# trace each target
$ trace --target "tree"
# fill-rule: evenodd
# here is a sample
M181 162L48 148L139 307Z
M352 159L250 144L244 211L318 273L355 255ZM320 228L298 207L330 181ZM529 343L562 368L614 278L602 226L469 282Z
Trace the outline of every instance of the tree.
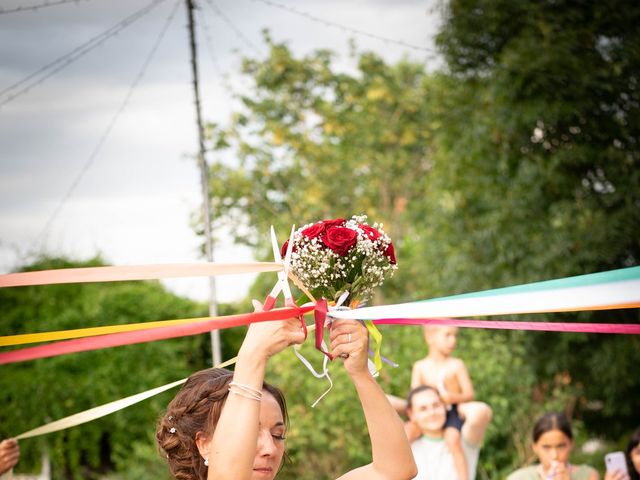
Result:
M465 238L455 245L461 254L453 258L459 269L477 265L465 278L479 288L488 280L497 286L638 265L640 257L640 92L637 85L640 68L640 7L637 2L501 1L454 0L448 4L438 42L446 57L451 76L458 80L459 87L450 97L451 105L459 106L446 111L442 121L452 125L435 136L445 161L438 161L434 177L442 181L436 191L438 195L451 194L456 208L435 216L450 229L446 236ZM630 366L640 360L639 338L596 335L548 335L527 336L531 361L540 379L562 375L585 392L575 409L593 433L615 437L627 433L637 418L638 403L626 401L640 394L640 382ZM639 322L638 310L623 311L554 315L555 319L570 321ZM472 180L451 191L457 177ZM616 379L605 386L593 378Z
M211 170L211 189L217 220L230 222L238 240L254 246L265 243L258 240L273 222L281 232L288 231L292 223L306 223L332 216L349 216L360 211L369 213L371 221L385 222L396 239L402 238L409 227L406 204L422 200L425 185L411 180L423 176L430 168L428 145L429 128L422 87L426 75L421 65L403 62L390 69L376 54L368 53L359 57L357 74L336 73L332 66L333 55L327 51L317 51L301 59L294 58L286 45L276 44L267 36L272 55L265 61L245 60L242 71L254 81L255 92L242 98L245 110L234 117L232 127L224 131L214 128L213 142L219 149L234 145L240 166L222 161L214 163Z
M256 87L228 129L213 128L212 142L219 151L232 146L239 162L219 161L212 166L212 192L219 221L231 221L240 238L265 254L268 242L257 236L272 223L285 232L290 224L362 212L385 223L399 250L400 270L376 301L392 302L459 293L637 265L640 246L638 144L638 6L631 2L597 5L562 2L464 1L448 4L438 42L448 63L445 70L427 75L424 66L405 61L390 66L372 52L354 53L357 73L349 74L336 70L331 52L321 51L296 59L287 47L266 37L272 53L263 61L245 60L244 70ZM529 458L528 440L534 417L550 409L562 409L573 415L582 439L595 434L613 440L630 429L637 404L640 382L632 372L640 351L637 338L599 335L464 331L459 355L468 362L479 398L489 401L495 413L483 454L482 474L498 478ZM386 352L405 367L383 373L382 382L391 393L406 395L410 366L423 352L421 337L407 327L385 329ZM321 452L313 465L320 465L328 450L335 464L357 466L361 454L333 448L337 444L321 421L312 434L301 431L291 441L293 455L312 444ZM520 317L512 319L576 321L638 322L637 310ZM301 395L315 384L284 368L277 371L285 385ZM341 408L355 408L339 390L336 415L349 432L359 432L362 426L342 417ZM595 371L600 378L614 378L615 386L592 381ZM306 410L291 420L307 425ZM292 476L306 478L299 469ZM267 291L263 283L255 291Z
M4 438L26 431L51 421L179 379L207 365L210 357L208 336L198 336L80 353L3 366L0 378L0 435ZM167 292L157 281L77 284L10 288L0 289L1 331L3 335L202 316L206 315L206 307ZM55 478L82 479L99 478L108 471L121 472L121 478L166 478L167 470L154 446L154 427L156 418L176 392L169 391L137 405L85 425L21 442L22 458L16 470L35 471L42 451L47 449L53 464ZM55 258L45 258L29 266L29 270L103 265L99 258L84 263Z

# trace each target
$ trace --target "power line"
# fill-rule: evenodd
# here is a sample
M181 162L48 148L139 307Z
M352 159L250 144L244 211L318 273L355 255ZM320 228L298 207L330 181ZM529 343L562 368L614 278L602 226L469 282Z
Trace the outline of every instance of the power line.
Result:
M260 55L261 53L260 49L252 42L248 38L248 37L241 32L235 25L215 4L212 0L206 0L206 2L214 12L217 15L235 32L237 36L257 54Z
M35 5L27 6L22 6L6 10L0 7L0 15L25 12L28 11L36 11L45 8L53 6L58 6L63 4L72 3L79 3L80 0L58 0L56 1L47 1L43 3ZM90 1L86 0L84 1Z
M434 54L439 53L435 50L427 47L410 44L401 40L397 40L343 25L333 21L327 20L299 10L295 8L269 0L251 0L254 2L260 2L276 8L281 9L315 22L328 26L340 29L340 30L358 35L367 37L381 41L398 45L415 50L427 52Z
M106 142L118 119L127 106L137 87L158 49L160 44L177 12L182 0L178 0L164 23L162 28L142 66L131 85L122 103L112 118L84 165L55 209L52 213L41 231L34 242L35 247L41 242L62 209L77 187L86 173L93 164L97 156Z
M224 73L221 67L216 54L215 51L213 39L211 35L211 29L208 24L206 19L206 15L203 14L199 16L200 21L199 26L201 26L201 30L205 38L205 44L215 71L217 75L220 86L230 94L232 93L232 89L228 82L227 74Z
M165 0L153 0L150 4L143 8L91 39L75 48L66 54L47 64L10 86L0 92L0 97L7 95L4 100L0 101L0 108L32 89L91 51L151 11ZM45 74L43 76L29 84L28 82L41 74ZM11 91L17 89L17 91L10 93Z
M211 35L211 30L206 20L206 16L202 14L199 18L200 20L200 24L202 27L202 31L206 41L205 43L214 68L217 74L221 77L223 76L222 70L216 54L213 42Z

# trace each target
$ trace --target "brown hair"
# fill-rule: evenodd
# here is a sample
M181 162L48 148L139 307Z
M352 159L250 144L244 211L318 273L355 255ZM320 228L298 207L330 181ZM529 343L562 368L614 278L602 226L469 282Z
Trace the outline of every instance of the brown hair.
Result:
M437 389L427 385L420 385L410 391L407 398L407 409L411 409L413 402L413 397L417 394L426 391L430 391L434 392L437 397L442 401L440 394Z
M570 422L566 416L562 413L554 412L548 412L536 421L533 429L532 436L533 442L537 443L541 436L545 433L556 430L561 431L569 440L573 440L573 434Z
M156 434L157 445L167 459L169 468L176 479L185 480L205 480L207 476L207 469L195 442L197 433L201 432L210 439L220 416L227 397L229 384L233 379L233 372L225 369L213 368L197 372L190 376L175 397L169 404L165 413L158 422ZM288 427L288 416L284 396L277 387L264 383L262 388L273 396L280 406L286 427Z
M631 480L640 480L640 472L636 469L631 460L631 453L640 443L640 427L634 431L630 438L625 451L625 455L627 462L629 476Z

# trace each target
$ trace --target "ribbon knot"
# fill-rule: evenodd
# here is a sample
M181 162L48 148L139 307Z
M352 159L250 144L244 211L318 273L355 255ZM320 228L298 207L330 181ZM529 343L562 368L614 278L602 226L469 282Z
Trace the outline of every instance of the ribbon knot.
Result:
M312 405L313 409L323 397L328 394L333 387L333 383L328 371L328 360L334 360L324 340L324 331L327 326L331 324L331 320L327 320L328 312L348 308L343 306L344 301L348 298L349 292L344 292L339 298L335 305L330 306L326 298L322 298L316 301L314 307L315 341L315 348L323 353L324 357L322 366L322 370L319 374L306 358L299 352L300 346L298 345L294 346L294 352L299 359L316 378L326 378L329 383L329 387ZM369 354L373 356L373 360L368 359L368 367L372 376L377 376L382 366L383 361L395 367L399 366L398 365L380 356L380 348L382 339L382 335L374 324L369 320L362 322L368 328L370 343L372 338L375 345L373 353L369 348Z

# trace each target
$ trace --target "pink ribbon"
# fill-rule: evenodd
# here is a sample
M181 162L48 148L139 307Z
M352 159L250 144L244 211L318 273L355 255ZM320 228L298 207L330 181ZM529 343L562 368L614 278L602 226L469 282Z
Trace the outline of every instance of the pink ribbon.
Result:
M274 263L266 262L253 262L251 263L235 263L231 264L213 263L142 265L71 268L12 273L0 275L0 288L7 287L77 283L104 282L153 279L195 276L208 276L263 272L270 272L282 270L282 266Z
M636 335L640 334L640 324L617 324L595 323L527 322L505 321L472 320L466 319L436 318L432 319L408 318L388 318L384 319L373 320L374 324L387 325L426 325L453 326L467 328L499 329L508 330L550 331L557 332L591 333L612 334L629 334Z

